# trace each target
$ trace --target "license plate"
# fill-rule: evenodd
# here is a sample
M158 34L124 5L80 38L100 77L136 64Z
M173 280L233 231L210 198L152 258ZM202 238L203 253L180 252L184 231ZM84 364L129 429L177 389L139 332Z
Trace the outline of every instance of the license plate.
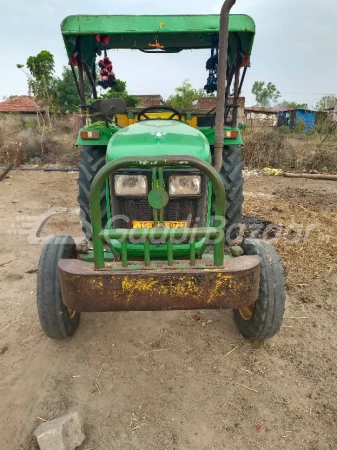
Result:
M133 221L133 228L144 229L150 229L154 227L154 222L152 221ZM165 221L164 223L166 228L186 228L187 226L187 221Z

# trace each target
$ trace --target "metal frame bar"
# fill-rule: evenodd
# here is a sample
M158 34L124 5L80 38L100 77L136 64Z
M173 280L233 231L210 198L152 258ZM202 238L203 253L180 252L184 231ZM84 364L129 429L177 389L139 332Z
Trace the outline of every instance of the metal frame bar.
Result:
M96 101L98 97L97 93L97 89L94 82L93 75L90 70L88 65L85 61L84 64L84 69L87 77L92 89L93 97Z
M79 36L77 46L78 44L78 54L77 58L78 62L79 82L80 95L81 103L82 105L86 105L85 89L84 82L83 64L81 50L81 36L80 38Z
M72 72L75 82L75 83L79 97L81 98L81 92L78 79L77 78L77 74L76 74L74 66L72 62L70 60L69 64L71 68Z
M237 50L235 64L235 75L234 84L233 101L233 105L237 105L239 95L240 83L241 60L241 54L240 56L241 48L241 42L240 38L238 34L236 34L237 46ZM231 126L235 128L236 126L237 128L238 110L238 106L234 106L233 108L232 117L232 121Z
M223 128L224 128L225 107L226 85L227 61L227 57L229 33L229 17L230 11L236 2L236 0L225 0L221 10L220 19L219 45L218 78L218 88L217 93L215 137L214 148L214 160L213 164L216 170L220 172L222 166L222 162L224 134Z
M156 168L152 168L152 187L153 189L157 188L164 189L164 177L163 168L158 168L154 167ZM157 209L155 207L153 210L154 225L163 225L164 223L164 208Z
M122 261L123 267L127 267L128 262L127 257L127 240L131 237L135 239L159 239L164 238L170 242L175 238L192 238L192 245L196 238L203 238L207 236L211 238L218 238L218 242L214 243L214 266L223 266L224 256L224 240L225 238L223 218L225 217L226 195L222 180L218 172L209 164L197 158L186 155L172 155L164 156L145 156L135 159L131 157L123 157L110 162L101 169L96 176L93 181L90 193L90 210L92 219L93 235L93 246L95 266L97 270L104 269L105 265L104 252L104 241L114 239L121 239L122 255ZM166 166L190 166L200 170L207 175L212 183L215 193L215 218L213 227L173 229L162 228L144 229L113 229L103 230L101 215L100 194L103 185L111 174L122 168L129 167L145 167L162 168ZM173 255L171 244L169 244L168 257L168 263L173 264ZM191 245L190 261L193 265L195 258L195 246ZM149 253L147 250L144 255L146 265L149 261Z

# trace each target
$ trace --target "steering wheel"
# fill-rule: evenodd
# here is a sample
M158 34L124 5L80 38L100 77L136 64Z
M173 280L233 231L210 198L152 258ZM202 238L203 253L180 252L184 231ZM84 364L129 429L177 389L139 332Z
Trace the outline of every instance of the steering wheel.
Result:
M174 108L167 106L152 106L142 109L138 114L137 119L140 120L142 116L143 117L147 120L157 120L152 118L151 118L146 114L151 111L156 112L159 110L165 111L169 111L173 113L168 119L169 120L173 120L173 119L176 115L180 121L182 120L182 116L180 112Z

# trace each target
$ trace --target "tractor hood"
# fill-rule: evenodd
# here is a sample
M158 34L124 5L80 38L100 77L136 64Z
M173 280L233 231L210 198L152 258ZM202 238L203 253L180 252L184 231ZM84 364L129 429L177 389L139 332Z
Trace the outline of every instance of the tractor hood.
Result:
M193 156L210 163L211 159L210 147L207 139L200 131L182 122L175 120L148 120L140 121L133 125L122 129L113 135L108 145L107 152L107 162L125 156L131 156L135 157L140 156L179 155L188 155Z

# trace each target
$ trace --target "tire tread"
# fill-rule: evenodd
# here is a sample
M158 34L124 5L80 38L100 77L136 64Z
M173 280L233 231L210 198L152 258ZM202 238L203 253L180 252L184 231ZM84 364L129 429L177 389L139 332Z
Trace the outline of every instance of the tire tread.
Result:
M94 178L98 172L105 164L105 160L106 148L101 146L91 147L84 147L81 151L79 166L79 173L78 184L79 190L78 199L78 203L80 207L80 219L82 226L82 230L85 234L88 240L92 240L92 230L89 201L90 189ZM107 209L105 185L104 184L100 195L102 218L102 222L104 229L106 226L108 221L107 214Z
M260 281L259 296L254 310L253 317L248 321L243 320L238 310L234 310L234 314L235 320L242 335L250 339L260 340L269 339L278 333L282 324L285 308L286 292L285 294L284 271L280 259L276 251L272 245L266 241L255 239L247 239L242 243L242 247L246 255L259 255L261 259Z

